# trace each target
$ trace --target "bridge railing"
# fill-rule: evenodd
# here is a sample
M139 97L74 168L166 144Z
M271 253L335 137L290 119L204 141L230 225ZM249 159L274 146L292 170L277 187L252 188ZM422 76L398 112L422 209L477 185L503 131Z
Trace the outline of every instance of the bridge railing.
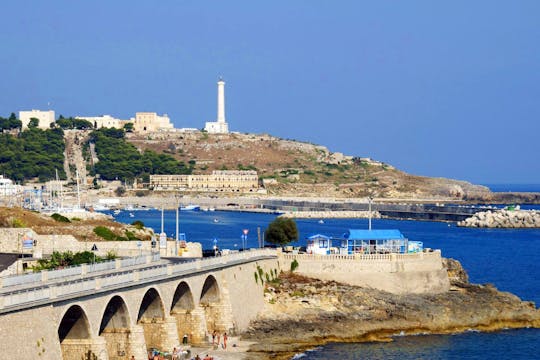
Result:
M152 263L145 267L116 268L114 272L97 273L97 271L88 272L81 277L55 278L57 274L72 275L77 273L76 268L57 270L53 277L53 281L44 281L41 272L18 277L27 282L16 282L16 284L30 284L31 286L20 288L12 288L5 286L0 289L0 310L17 306L26 306L49 301L62 297L70 297L93 293L101 289L124 285L129 286L142 281L160 278L164 279L168 276L184 272L205 270L214 268L218 269L223 266L232 265L245 260L276 255L276 251L271 249L256 249L248 251L234 253L218 257L199 259L176 264ZM107 264L103 269L109 268L111 264Z
M67 277L76 276L94 276L94 273L118 269L125 269L130 267L148 263L148 256L141 256L132 258L120 259L91 264L86 264L54 270L45 270L38 272L19 275L13 275L1 278L0 279L0 288L4 288L14 286L35 284L47 281L61 280ZM154 263L160 261L160 253L151 254L150 261Z

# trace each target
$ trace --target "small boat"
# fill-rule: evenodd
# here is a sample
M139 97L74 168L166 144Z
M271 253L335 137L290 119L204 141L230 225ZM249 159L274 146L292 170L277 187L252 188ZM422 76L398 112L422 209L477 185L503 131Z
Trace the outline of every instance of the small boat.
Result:
M119 209L117 209L113 211L113 214L116 215L120 214L121 210Z
M129 213L129 217L134 217L136 216L132 213Z
M214 218L213 221L214 223L218 223L220 221L216 218Z
M186 206L181 206L180 209L182 211L198 211L200 210L200 206L199 205L195 205L191 204Z
M324 220L323 219L319 219L321 220L318 220L319 225L320 224L324 224Z

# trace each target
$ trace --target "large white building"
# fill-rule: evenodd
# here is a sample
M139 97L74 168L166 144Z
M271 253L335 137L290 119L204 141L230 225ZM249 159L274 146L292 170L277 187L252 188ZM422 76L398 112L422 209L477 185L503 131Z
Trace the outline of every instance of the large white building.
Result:
M115 118L109 115L97 116L78 116L75 118L87 120L92 123L95 128L113 128L122 129L127 123L132 123L134 131L138 133L143 133L161 131L167 131L174 130L174 126L171 122L167 114L159 115L154 112L137 112L135 116L127 120Z
M46 130L50 128L51 123L55 123L55 112L52 110L45 111L35 110L28 111L19 111L19 119L22 123L22 128L23 130L28 128L28 125L31 119L34 118L39 120L38 128Z
M88 117L82 116L77 116L74 118L90 121L95 128L118 128L118 129L122 128L127 123L131 121L127 120L124 120L113 117L109 115L105 115L101 116L92 116Z
M206 122L204 129L209 133L229 133L228 125L225 119L225 89L224 91L225 82L220 78L217 84L218 89L217 104L217 120L214 122Z

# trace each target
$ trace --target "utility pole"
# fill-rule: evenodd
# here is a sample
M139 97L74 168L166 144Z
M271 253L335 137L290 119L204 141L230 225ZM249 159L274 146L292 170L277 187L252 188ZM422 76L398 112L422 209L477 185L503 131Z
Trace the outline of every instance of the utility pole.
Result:
M370 195L368 198L369 208L369 212L368 216L369 216L368 228L371 232L372 228L371 224L372 212L372 208L371 208L373 197Z

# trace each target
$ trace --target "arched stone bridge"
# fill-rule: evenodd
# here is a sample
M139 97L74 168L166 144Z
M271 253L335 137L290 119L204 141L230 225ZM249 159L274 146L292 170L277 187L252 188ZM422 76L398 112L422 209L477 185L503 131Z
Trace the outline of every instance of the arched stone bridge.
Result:
M142 264L131 263L126 266L120 260L107 265L105 269L86 266L60 270L60 274L54 271L15 278L4 278L0 290L0 347L13 358L80 360L84 359L115 360L131 359L132 354L137 360L147 359L147 352L151 347L170 351L181 342L183 336L187 334L191 344L206 343L208 334L214 331L232 333L246 328L250 320L263 308L263 287L255 279L254 272L272 273L279 268L275 252L271 250L253 250L215 258L198 260L185 263L169 263L156 259L146 261Z

